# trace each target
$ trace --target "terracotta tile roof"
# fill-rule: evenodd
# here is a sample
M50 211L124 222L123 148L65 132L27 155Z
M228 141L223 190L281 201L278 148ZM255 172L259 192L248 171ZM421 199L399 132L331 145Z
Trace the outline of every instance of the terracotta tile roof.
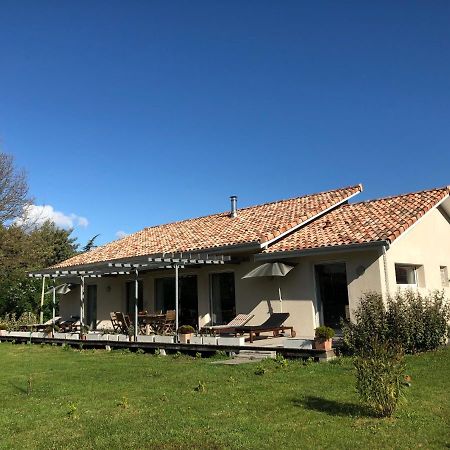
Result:
M290 251L353 244L359 244L376 241L387 240L392 242L440 201L449 195L450 187L440 188L408 194L351 204L342 205L318 219L306 225L269 247L265 252L271 252Z
M71 267L92 263L167 252L177 252L196 251L239 244L262 243L266 242L297 226L302 224L321 213L344 202L350 197L362 191L362 185L357 185L349 187L245 208L238 209L238 216L232 219L228 212L151 227L128 236L62 262L53 267Z

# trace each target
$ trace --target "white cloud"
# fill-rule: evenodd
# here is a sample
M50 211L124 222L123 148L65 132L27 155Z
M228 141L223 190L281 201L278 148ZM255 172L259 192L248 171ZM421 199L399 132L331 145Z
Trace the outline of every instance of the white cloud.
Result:
M16 220L15 223L19 225L31 226L32 227L42 225L45 221L50 220L57 226L64 229L74 228L78 226L85 228L89 225L87 218L73 214L74 213L68 215L54 209L51 205L29 205L25 207L24 206L23 217Z
M129 234L122 230L120 230L116 232L116 237L119 239L121 239L127 236Z

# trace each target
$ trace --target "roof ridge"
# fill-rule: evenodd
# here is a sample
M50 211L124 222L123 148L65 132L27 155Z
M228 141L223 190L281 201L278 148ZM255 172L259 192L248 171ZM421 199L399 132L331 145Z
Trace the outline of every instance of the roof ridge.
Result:
M269 205L273 204L286 202L303 198L311 196L315 196L344 190L359 188L360 193L363 189L362 183L359 184L347 186L339 188L301 195L300 196L277 200L254 205L248 206L242 208L238 208L238 212L250 209ZM137 231L136 233L142 231L160 227L165 226L183 223L211 217L215 217L225 215L229 215L229 211L222 211L222 212L198 216L196 217L185 219L160 224L149 226Z
M347 206L352 206L369 203L385 200L404 197L418 194L427 193L435 191L447 191L448 194L450 194L450 184L449 186L445 186L436 188L425 189L423 190L405 193L394 195L365 200L349 204L343 205L341 206L343 207Z

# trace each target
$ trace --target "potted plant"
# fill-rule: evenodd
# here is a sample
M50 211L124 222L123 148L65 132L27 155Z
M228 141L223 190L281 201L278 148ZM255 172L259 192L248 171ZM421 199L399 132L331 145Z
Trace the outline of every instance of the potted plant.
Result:
M86 340L86 336L89 332L90 329L89 326L85 325L84 324L81 328L80 333L80 337L82 340Z
M334 329L326 326L321 326L315 329L315 333L314 348L320 350L325 350L327 351L332 349L332 338L334 337L335 333Z
M188 325L183 325L179 327L178 331L179 339L180 343L189 344L192 336L192 335L195 331L195 330L192 326Z

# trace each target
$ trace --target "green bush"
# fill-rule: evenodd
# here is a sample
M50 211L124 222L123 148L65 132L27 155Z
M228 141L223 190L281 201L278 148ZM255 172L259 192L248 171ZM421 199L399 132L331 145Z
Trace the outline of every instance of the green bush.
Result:
M315 338L320 339L326 340L330 339L334 337L335 333L334 329L331 328L326 326L321 326L315 329Z
M410 290L400 291L393 297L388 298L385 306L381 295L377 293L367 293L361 299L359 307L355 310L355 321L351 323L347 322L342 323L344 351L357 354L368 347L374 338L381 342L389 342L401 345L406 353L414 353L422 351L434 350L444 343L447 337L450 314L449 304L445 299L443 292L435 292L424 297L420 293Z
M387 342L380 342L376 339L372 339L369 346L356 357L354 363L356 370L356 385L357 391L362 402L366 404L377 416L386 417L390 417L395 411L404 390L405 368L403 352L401 346Z

